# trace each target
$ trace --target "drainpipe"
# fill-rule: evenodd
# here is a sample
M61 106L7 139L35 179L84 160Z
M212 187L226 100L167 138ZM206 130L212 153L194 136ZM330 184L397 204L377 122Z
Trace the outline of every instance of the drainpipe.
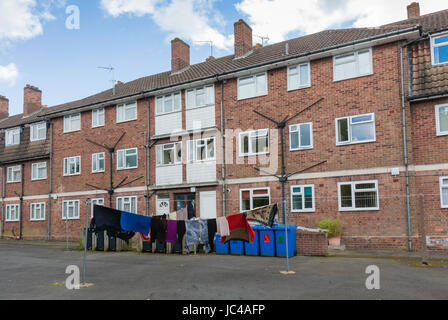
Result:
M1 217L1 223L0 234L0 238L3 239L4 235L4 229L5 211L4 201L5 195L5 168L4 165L1 169L2 175L2 190Z
M24 189L24 181L25 165L26 164L22 163L21 168L21 187L20 206L20 226L19 239L22 240L23 236L23 207Z
M49 171L49 184L48 205L48 212L47 217L48 221L47 232L47 240L50 241L51 237L51 216L52 211L51 200L51 196L53 192L53 124L50 120L49 125L50 123L50 150Z
M225 80L221 80L220 91L220 114L221 122L220 127L221 125L222 155L222 163L221 167L222 175L222 205L223 217L225 217L227 212L226 203L227 194L226 185L226 164L225 135L224 120L223 99L223 95L224 91L223 82Z
M149 217L149 195L150 173L150 151L149 147L150 141L150 104L148 98L146 98L147 106L147 133L145 151L146 158L145 173L145 184L146 188L145 203L145 215Z

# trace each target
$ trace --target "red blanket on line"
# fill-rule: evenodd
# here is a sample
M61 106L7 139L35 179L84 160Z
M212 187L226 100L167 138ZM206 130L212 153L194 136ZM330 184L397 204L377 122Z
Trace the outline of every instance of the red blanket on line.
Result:
M231 240L239 240L252 243L254 242L255 234L246 217L244 214L237 214L235 215L227 216L226 218L228 222L229 226L230 236L224 237L221 238L221 245Z

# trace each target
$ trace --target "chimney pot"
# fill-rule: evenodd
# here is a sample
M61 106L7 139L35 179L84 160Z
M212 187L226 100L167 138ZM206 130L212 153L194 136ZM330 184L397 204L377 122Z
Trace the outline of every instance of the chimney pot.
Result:
M171 66L172 64L172 73L177 72L189 66L190 64L190 46L179 38L176 38L171 41L172 57Z
M420 17L420 7L418 2L413 2L408 6L407 7L408 19Z
M24 116L26 116L42 109L42 91L38 88L34 86L27 84L25 88L24 89L24 103L23 112Z
M234 24L234 33L235 41L234 45L235 49L235 58L241 57L245 55L252 50L253 46L252 28L243 20L241 19Z
M9 117L9 100L4 96L0 95L0 120L2 120Z

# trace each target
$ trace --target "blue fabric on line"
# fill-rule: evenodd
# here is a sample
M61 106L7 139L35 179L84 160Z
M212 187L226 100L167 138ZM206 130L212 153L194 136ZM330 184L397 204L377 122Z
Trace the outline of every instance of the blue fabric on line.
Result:
M147 236L149 235L151 223L151 218L146 216L140 215L135 214L123 211L122 211L120 223L121 223L121 228L126 231L130 231L139 232Z

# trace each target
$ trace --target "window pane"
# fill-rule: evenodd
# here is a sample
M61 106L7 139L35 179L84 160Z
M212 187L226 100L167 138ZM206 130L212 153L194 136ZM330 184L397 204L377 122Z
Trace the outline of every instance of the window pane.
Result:
M352 125L352 141L355 142L366 141L375 139L374 138L374 123L364 123L360 124Z
M165 98L164 107L164 111L167 112L172 112L173 110L173 101L172 96L166 96Z
M307 187L304 189L305 197L305 209L312 209L313 207L312 189L311 187Z
M238 86L239 94L239 98L241 98L242 99L251 97L255 95L255 88L251 77L250 82L249 82L246 80L240 80L239 87Z
M242 135L242 147L241 147L243 155L244 154L248 154L249 152L249 138L248 134L244 134L246 135Z
M434 48L434 55L435 63L444 63L448 62L448 44L447 46L443 46Z
M300 66L300 85L302 86L306 86L310 84L309 75L309 65L307 64Z
M178 94L174 94L174 111L177 111L181 109L181 96L179 92Z
M311 140L311 125L309 124L303 124L301 125L300 126L300 143L301 147L310 147L312 143Z
M293 195L293 210L301 210L303 209L302 204L302 195Z
M256 76L256 94L259 95L266 94L266 84L267 86L266 80L266 76L265 74L263 75Z
M299 133L297 132L292 132L291 134L290 132L291 140L291 149L298 149L299 147Z
M365 52L360 52L358 53L359 65L359 72L361 75L366 74L368 74L372 72L371 63L372 62L371 60L370 51L363 51Z
M439 110L439 121L440 131L443 132L447 132L448 130L448 107L440 107Z
M444 37L440 37L436 39L435 39L434 43L437 44L442 44L446 42L448 42L448 36L442 36Z
M163 97L160 97L156 99L156 113L158 114L163 113Z
M351 208L352 206L352 200L351 185L341 185L340 188L341 200L341 204L342 208Z
M250 199L244 199L243 197L242 202L242 210L245 211L251 210L250 205Z
M195 101L195 97L194 90L189 90L191 91L187 91L187 108L195 107L196 103Z
M377 201L376 192L355 192L355 207L358 208L373 208L377 207Z
M299 76L296 72L296 74L292 74L288 75L288 87L291 91L291 89L295 89L299 88Z
M375 183L365 183L363 184L356 184L355 187L356 190L369 189L375 189Z
M209 139L207 143L207 149L208 153L207 157L210 159L213 159L215 156L215 150L214 143L214 139Z
M196 90L196 104L197 106L201 106L205 105L205 93L204 89L201 88Z
M269 205L269 197L267 196L265 197L257 197L253 198L253 209Z
M448 206L448 188L442 188L442 205L444 206Z
M118 166L119 168L123 168L124 166L124 152L125 151L121 150L120 151L119 150L117 154Z
M338 142L347 142L349 141L348 128L348 119L346 118L344 119L339 119L338 122Z
M137 165L137 155L130 155L132 156L127 156L126 159L126 166L127 168L132 167L136 167Z

